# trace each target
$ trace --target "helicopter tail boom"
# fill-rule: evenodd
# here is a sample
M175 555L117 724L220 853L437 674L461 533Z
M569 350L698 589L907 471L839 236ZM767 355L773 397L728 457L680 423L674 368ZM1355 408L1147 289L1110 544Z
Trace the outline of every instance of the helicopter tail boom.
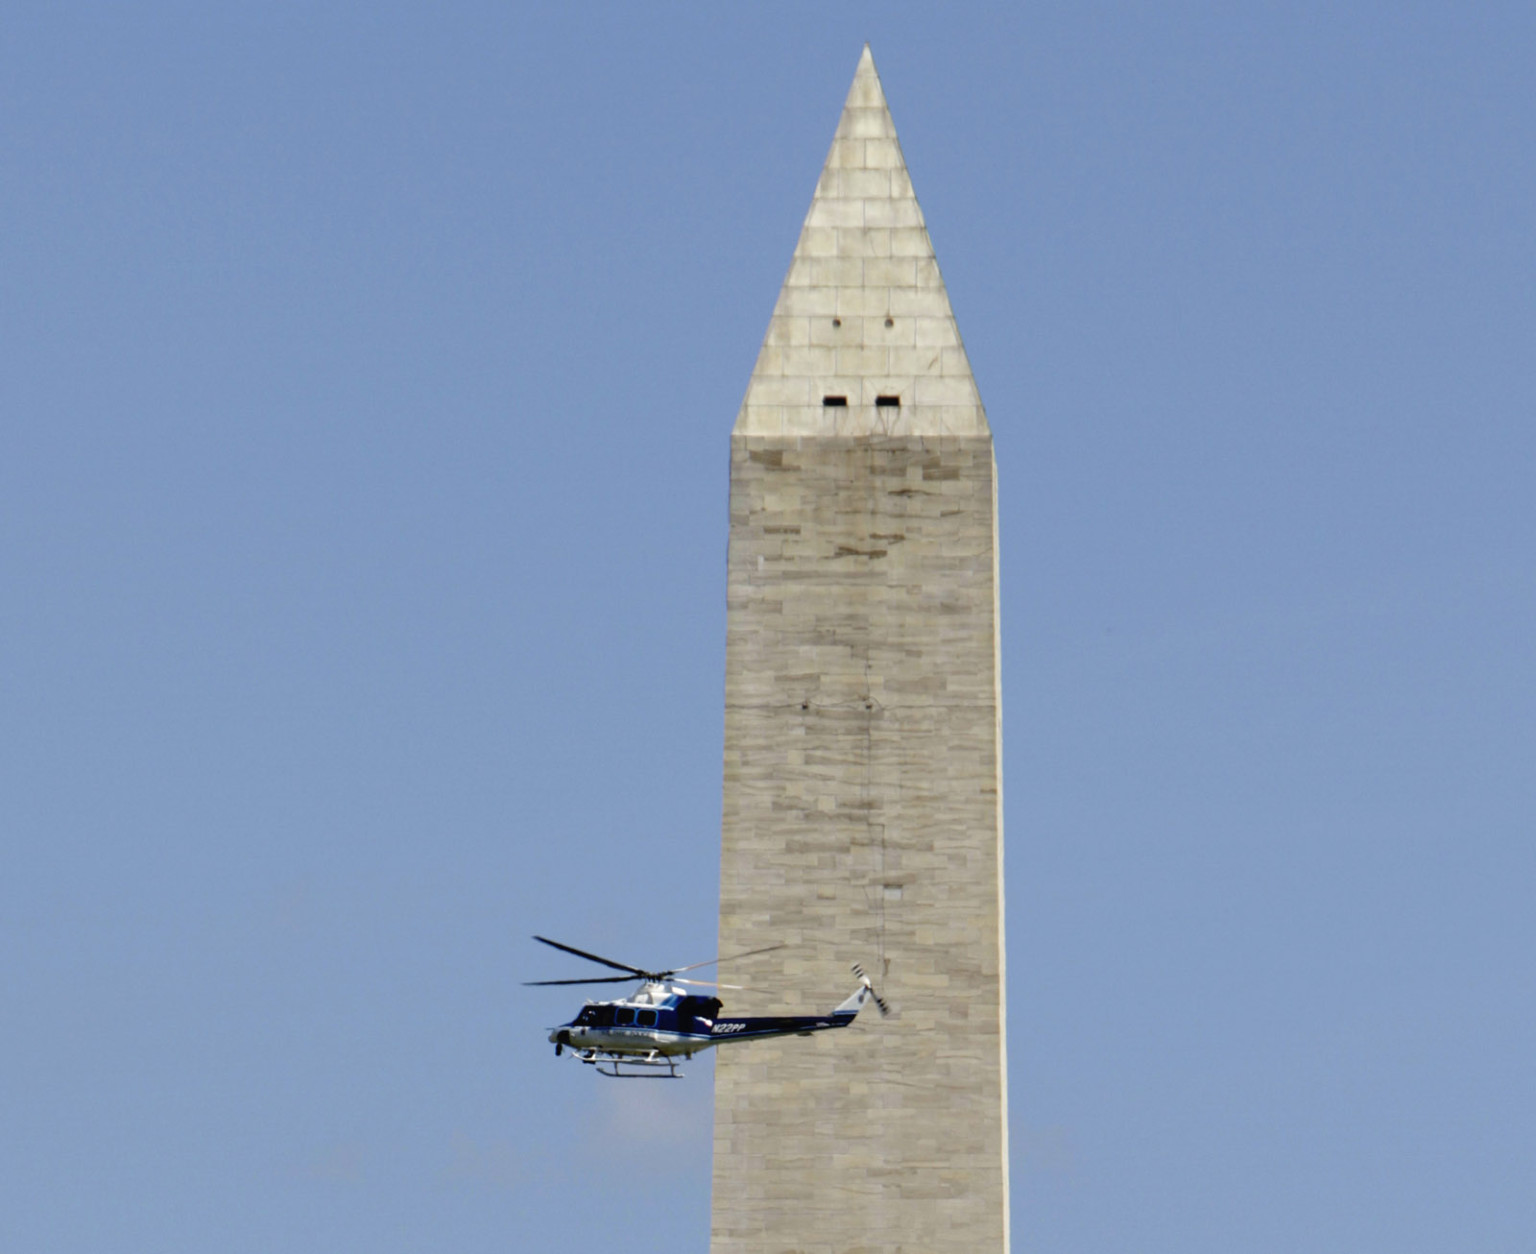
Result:
M712 1044L717 1046L735 1041L790 1035L808 1035L817 1031L848 1027L868 1001L874 1001L884 1017L890 1009L876 991L861 967L854 966L861 984L854 993L825 1016L794 1016L717 1020L712 1026Z

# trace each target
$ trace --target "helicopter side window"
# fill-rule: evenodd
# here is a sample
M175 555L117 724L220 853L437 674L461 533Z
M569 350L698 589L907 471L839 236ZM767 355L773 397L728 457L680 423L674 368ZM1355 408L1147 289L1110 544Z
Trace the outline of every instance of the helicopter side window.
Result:
M657 1012L653 1009L641 1010L637 1013L636 1021L639 1026L655 1026L657 1021Z
M628 1007L620 1007L615 1009L614 1025L628 1025L633 1023L635 1013L633 1009Z

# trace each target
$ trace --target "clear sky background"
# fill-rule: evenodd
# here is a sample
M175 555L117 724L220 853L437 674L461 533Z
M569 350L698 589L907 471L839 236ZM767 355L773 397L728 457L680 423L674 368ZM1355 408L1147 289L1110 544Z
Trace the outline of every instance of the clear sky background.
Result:
M995 433L1001 488L1014 1249L1038 1254L1529 1251L1536 1242L1536 117L1536 9L1528 3L1101 3L1020 5L5 5L0 45L0 1250L57 1252L494 1251L601 1246L705 1254L708 1238L710 1065L676 1085L617 1085L552 1054L543 1032L575 1011L580 993L519 987L583 969L527 939L536 931L646 965L713 955L718 876L728 435L863 42L871 42Z

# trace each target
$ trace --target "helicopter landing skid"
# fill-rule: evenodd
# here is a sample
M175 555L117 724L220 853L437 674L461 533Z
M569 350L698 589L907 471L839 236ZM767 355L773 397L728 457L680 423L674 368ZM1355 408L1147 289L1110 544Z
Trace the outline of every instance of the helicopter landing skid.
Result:
M684 1078L684 1073L677 1071L675 1058L653 1054L644 1057L624 1056L590 1057L582 1056L581 1061L595 1067L598 1073L610 1078L644 1078L665 1079Z

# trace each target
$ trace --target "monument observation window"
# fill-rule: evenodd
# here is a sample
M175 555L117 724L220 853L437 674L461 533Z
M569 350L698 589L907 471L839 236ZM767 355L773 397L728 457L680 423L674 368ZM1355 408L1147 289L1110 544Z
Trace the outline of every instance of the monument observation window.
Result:
M881 395L877 397L876 404L878 408L893 407L898 407L902 404L900 397L896 395Z
M825 395L822 402L824 407L841 407L846 408L848 404L847 397L843 395Z

